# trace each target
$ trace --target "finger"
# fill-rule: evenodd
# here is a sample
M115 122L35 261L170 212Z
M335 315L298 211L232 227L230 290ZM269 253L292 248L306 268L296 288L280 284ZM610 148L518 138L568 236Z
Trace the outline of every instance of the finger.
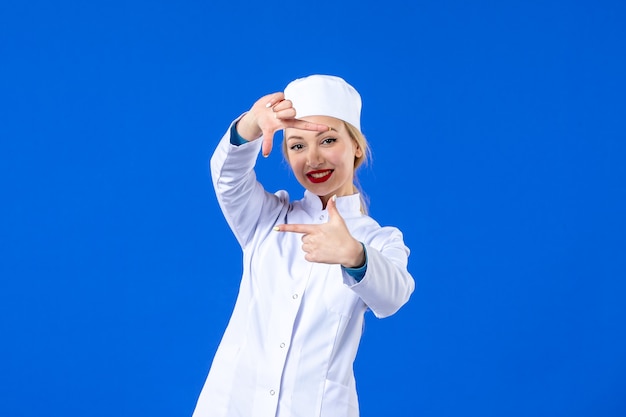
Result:
M275 231L283 232L304 233L313 233L317 227L316 225L302 224L284 224L273 227Z
M280 92L276 92L265 96L259 101L265 102L265 107L268 108L275 106L278 103L284 100L284 93Z
M291 107L292 108L288 108L281 110L274 110L274 116L276 119L287 120L294 119L296 115L296 111L295 109Z
M327 203L326 207L329 215L329 221L330 221L335 218L342 218L336 206L336 201L337 197L338 196L334 195L327 201Z
M298 119L292 119L290 120L284 120L283 122L286 127L298 129L303 130L325 132L333 129L327 125L314 123Z
M301 236L301 241L303 245L315 245L317 240L316 236L318 235L315 233L302 233Z
M286 109L293 108L293 103L290 101L292 100L284 99L277 102L272 106L271 106L273 111L275 112L279 112Z
M263 130L262 147L262 153L264 157L268 157L272 149L274 133L272 130L265 130L264 132Z

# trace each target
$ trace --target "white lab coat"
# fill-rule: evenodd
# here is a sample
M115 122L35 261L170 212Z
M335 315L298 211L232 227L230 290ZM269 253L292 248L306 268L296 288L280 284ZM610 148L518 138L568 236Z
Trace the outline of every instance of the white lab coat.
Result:
M357 417L359 413L353 366L362 332L365 311L369 308L379 319L393 314L408 300L414 288L414 281L407 270L408 248L404 245L401 231L392 227L381 227L371 218L361 213L359 195L336 198L337 208L353 236L366 245L368 259L365 277L358 283L338 265L312 263L305 260L301 245L301 234L272 231L275 225L286 223L318 224L327 221L327 215L318 196L306 191L303 200L291 202L287 192L267 193L256 179L254 167L262 142L258 140L238 146L230 144L230 128L211 158L211 172L218 200L226 219L243 250L243 272L238 295L232 315L217 351L193 415L199 417Z

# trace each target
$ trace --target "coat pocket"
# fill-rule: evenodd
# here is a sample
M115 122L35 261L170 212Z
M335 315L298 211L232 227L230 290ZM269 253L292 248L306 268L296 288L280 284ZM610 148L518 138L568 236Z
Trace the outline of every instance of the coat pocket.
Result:
M356 392L353 388L346 386L330 380L326 380L321 406L320 417L358 417L359 415L358 402Z

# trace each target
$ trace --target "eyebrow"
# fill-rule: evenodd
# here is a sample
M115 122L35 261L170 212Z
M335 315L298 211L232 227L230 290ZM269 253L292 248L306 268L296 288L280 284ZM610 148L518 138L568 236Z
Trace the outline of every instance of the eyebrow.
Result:
M287 141L294 139L304 140L304 138L300 136L296 135L292 135L288 137L287 136ZM316 137L318 137L324 134L330 132L328 131L321 131L316 134ZM330 131L337 132L337 130L329 126L330 130Z

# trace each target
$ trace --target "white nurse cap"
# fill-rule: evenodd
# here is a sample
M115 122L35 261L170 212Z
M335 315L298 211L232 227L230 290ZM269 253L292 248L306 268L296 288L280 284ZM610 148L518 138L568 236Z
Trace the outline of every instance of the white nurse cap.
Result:
M360 115L362 104L360 95L353 87L340 77L328 75L312 75L307 77L297 79L288 84L284 91L285 98L291 100L296 111L296 118L303 118L309 116L330 116L348 122L360 131Z

